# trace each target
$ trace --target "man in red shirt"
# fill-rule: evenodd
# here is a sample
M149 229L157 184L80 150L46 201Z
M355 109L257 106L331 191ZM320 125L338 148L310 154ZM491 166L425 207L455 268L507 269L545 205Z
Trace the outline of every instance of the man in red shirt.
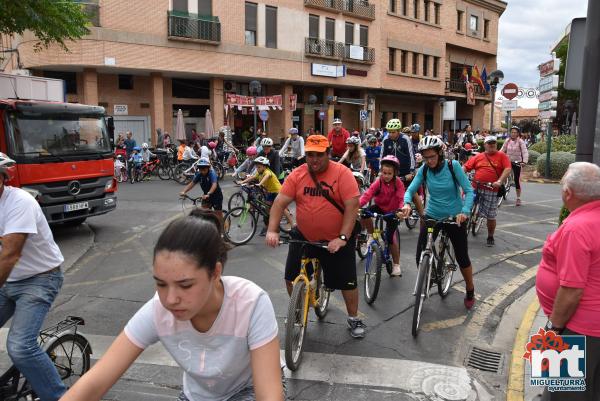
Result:
M487 227L488 231L487 246L494 246L494 233L496 226L496 218L498 205L497 194L498 190L506 180L512 169L510 161L506 154L497 150L497 140L495 136L487 136L484 141L485 152L481 153L470 159L464 164L463 169L467 172L475 169L475 174L473 185L477 194L479 205L479 214L487 219ZM490 183L494 189L488 189L480 185Z
M327 138L331 147L330 157L338 159L342 157L346 150L346 141L350 135L346 129L342 127L342 122L340 118L335 118L333 122L333 128L329 133Z
M266 238L267 245L274 247L279 245L279 224L283 212L293 200L296 204L297 227L293 229L291 235L293 239L313 241L328 241L327 249L307 247L307 255L318 258L324 271L324 284L328 289L340 289L345 302L348 315L347 323L353 338L361 338L365 336L365 325L358 316L358 298L355 251L355 236L353 232L359 207L359 190L351 171L343 165L329 160L327 153L329 149L329 141L321 135L310 135L305 142L306 163L295 169L286 179L270 211L269 226ZM301 244L291 243L289 247L285 270L285 277L288 293L291 294L293 281L299 273L302 248Z

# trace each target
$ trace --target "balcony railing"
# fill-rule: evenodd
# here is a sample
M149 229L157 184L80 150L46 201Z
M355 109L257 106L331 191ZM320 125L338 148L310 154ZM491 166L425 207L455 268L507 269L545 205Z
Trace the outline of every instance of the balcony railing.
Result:
M304 0L305 6L312 7L353 16L366 19L373 20L375 19L375 5L370 3L366 0Z
M464 80L446 80L446 92L466 93L466 86ZM486 97L490 95L484 91L479 85L474 84L475 95L477 96Z
M221 26L218 17L208 16L201 16L193 14L187 14L170 11L168 14L168 35L170 39L189 40L200 41L217 44L221 42Z
M343 13L349 15L375 20L375 5L363 0L343 0Z
M342 60L350 62L356 61L354 62L374 63L375 59L375 51L373 48L357 46L351 49L350 45L339 42L328 40L313 38L305 38L305 54L310 56Z

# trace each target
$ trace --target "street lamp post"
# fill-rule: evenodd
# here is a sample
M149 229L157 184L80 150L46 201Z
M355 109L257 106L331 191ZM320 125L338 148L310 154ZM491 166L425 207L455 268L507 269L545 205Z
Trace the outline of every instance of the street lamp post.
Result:
M490 122L490 134L493 135L494 110L495 104L495 95L498 83L501 82L504 77L504 73L500 70L496 70L489 74L488 81L489 85L490 83L492 99L491 105Z
M256 97L260 94L261 88L261 84L258 80L254 80L249 83L249 89L250 93L253 97L254 127L254 142L256 142L257 136L257 112Z
M439 105L441 109L440 112L440 129L439 136L440 134L442 138L444 137L443 134L444 130L443 129L444 121L443 110L443 106L446 101L446 99L442 97L438 99Z
M312 94L308 97L308 99L307 103L311 105L315 105L317 103L318 99L316 95ZM322 133L323 125L323 120L320 120L321 133ZM314 109L313 111L313 121L314 119ZM321 106L319 110L320 112L321 110Z

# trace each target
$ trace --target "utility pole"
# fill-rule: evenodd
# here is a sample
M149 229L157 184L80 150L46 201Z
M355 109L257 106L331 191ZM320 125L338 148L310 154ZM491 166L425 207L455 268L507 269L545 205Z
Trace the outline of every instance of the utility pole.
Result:
M600 25L597 21L600 21L600 2L596 0L588 0L588 12L586 22L586 32L584 49L582 77L585 79L581 86L579 110L580 110L580 117L579 134L577 140L577 146L576 161L582 161L593 162L600 165L600 110L599 106L600 76Z

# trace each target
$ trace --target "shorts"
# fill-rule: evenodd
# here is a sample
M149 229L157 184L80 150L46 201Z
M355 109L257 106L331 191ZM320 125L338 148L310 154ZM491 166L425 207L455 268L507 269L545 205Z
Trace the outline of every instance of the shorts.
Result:
M305 246L293 243L289 244L289 250L286 262L285 273L285 280L292 281L300 274L300 265L304 249L304 253L307 257L316 258L320 261L324 274L324 283L326 287L330 289L347 290L357 289L356 257L355 251L356 243L356 238L352 235L344 247L340 248L337 252L332 254L326 249L318 248L311 246ZM290 233L291 239L302 240L306 239L296 227Z
M216 193L211 195L210 195L208 199L202 201L202 207L215 210L216 211L222 211L223 209L223 197L222 193Z
M485 189L478 189L478 194L477 194L479 205L479 214L489 220L495 220L497 215L498 201L497 192Z
M468 254L467 229L466 223L464 223L460 226L449 224L443 226L452 244L456 261L461 269L471 266L471 262ZM427 236L427 230L425 224L421 224L421 226L417 246L416 261L418 267L422 250L426 246ZM439 228L434 231L434 240L439 233Z
M395 236L396 230L399 224L399 221L395 219L384 219L385 223L386 223L385 228L385 234L387 243L391 244L394 243L398 243L398 245L400 240L399 236ZM375 205L368 206L368 210L374 213L381 214L385 214L390 212L384 212L379 206Z
M271 203L274 202L275 198L277 197L278 193L273 193L267 192L265 198L266 201Z

